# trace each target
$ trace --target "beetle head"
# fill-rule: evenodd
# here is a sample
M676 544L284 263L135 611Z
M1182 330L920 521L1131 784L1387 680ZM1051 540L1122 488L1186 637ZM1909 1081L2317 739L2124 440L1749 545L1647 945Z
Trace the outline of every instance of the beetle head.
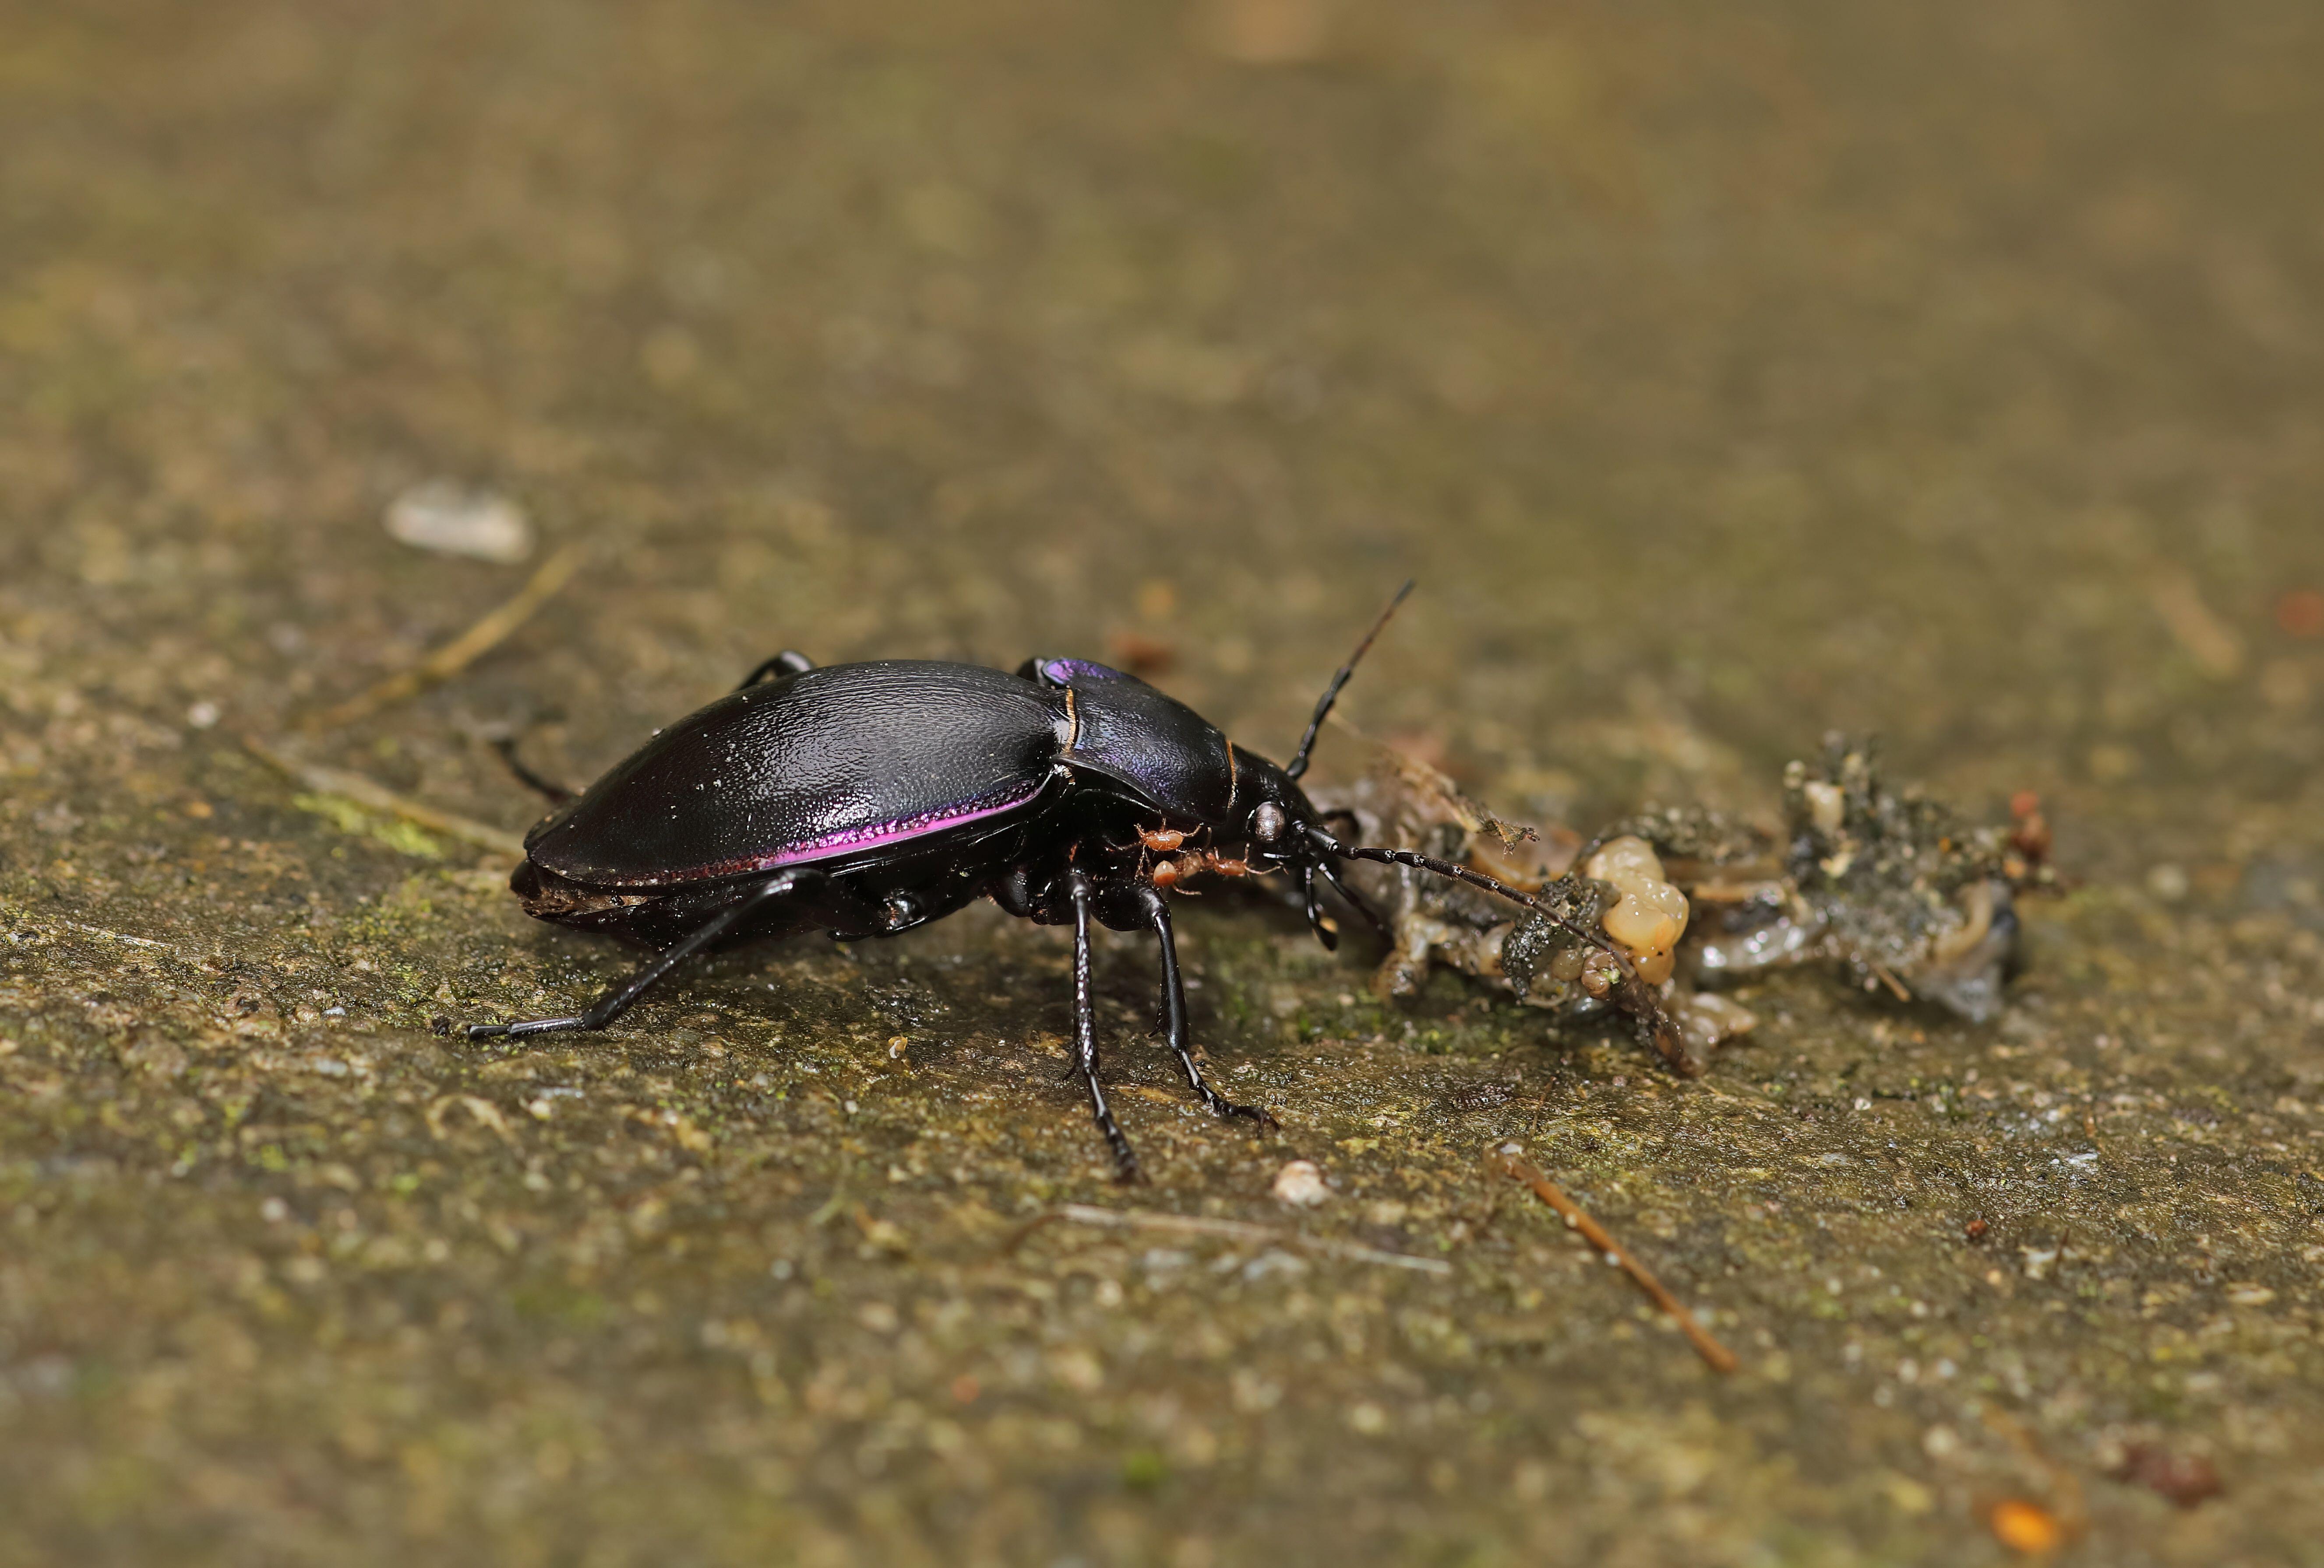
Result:
M1242 839L1244 857L1254 870L1283 869L1298 883L1310 925L1327 949L1337 946L1337 926L1321 908L1319 881L1328 884L1388 936L1387 927L1374 909L1340 879L1333 840L1321 826L1324 817L1286 769L1236 747L1237 775L1228 831Z
M1325 687L1288 767L1233 749L1240 764L1229 815L1231 828L1247 840L1246 858L1257 870L1286 869L1300 886L1309 924L1327 949L1337 947L1337 927L1321 909L1318 882L1326 883L1394 945L1396 936L1376 909L1340 877L1340 862L1358 859L1403 866L1466 883L1544 914L1581 938L1612 954L1615 949L1598 935L1579 927L1528 893L1469 867L1408 850L1342 843L1323 826L1329 816L1352 818L1352 813L1320 813L1299 787L1323 724L1354 669L1415 585L1406 580Z
M1246 842L1250 857L1264 864L1296 864L1313 854L1305 830L1319 819L1319 813L1285 768L1236 747L1235 781L1227 829Z

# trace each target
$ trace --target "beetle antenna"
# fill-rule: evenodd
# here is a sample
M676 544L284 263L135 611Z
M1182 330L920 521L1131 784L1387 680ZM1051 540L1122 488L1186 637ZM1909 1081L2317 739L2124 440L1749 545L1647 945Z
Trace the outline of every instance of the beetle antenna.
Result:
M1498 895L1536 912L1575 936L1620 960L1626 957L1606 938L1582 927L1529 893L1471 868L1414 851L1372 846L1342 844L1319 829L1310 829L1310 838L1332 855L1407 866L1461 881Z
M1293 759L1285 770L1287 777L1296 780L1305 771L1321 727L1357 665L1416 584L1416 579L1406 578L1344 664L1337 670L1318 703Z

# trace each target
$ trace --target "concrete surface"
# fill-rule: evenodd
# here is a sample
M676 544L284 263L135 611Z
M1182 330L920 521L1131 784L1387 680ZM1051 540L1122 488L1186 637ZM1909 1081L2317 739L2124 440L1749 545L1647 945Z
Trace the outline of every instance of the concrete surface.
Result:
M2059 1528L2061 1560L2116 1564L2324 1562L2324 755L2323 585L2323 23L2304 3L1390 6L1294 0L1178 6L249 4L9 6L0 44L0 1563L1956 1563L2004 1561L1989 1510L2019 1499ZM2028 906L2032 971L1984 1028L1784 974L1750 994L1761 1028L1680 1084L1618 1038L1567 1038L1449 975L1397 1010L1273 909L1218 897L1181 915L1213 1069L1286 1120L1269 1139L1196 1119L1146 1028L1152 958L1131 943L1102 954L1112 1073L1156 1186L1118 1193L1058 1061L1069 1019L1062 938L978 910L894 944L732 955L600 1037L484 1050L430 1027L566 1007L624 969L624 953L522 919L490 853L290 782L243 749L252 734L509 831L533 814L478 737L513 725L540 767L582 779L785 645L818 657L1172 653L1164 683L1278 756L1346 643L1406 571L1424 586L1349 694L1351 721L1435 756L1508 813L1590 826L1648 798L1770 809L1779 767L1835 725L1883 731L1895 765L1987 819L2038 789L2075 890ZM392 497L435 477L493 488L593 564L513 638L437 691L302 741L300 728L512 594L529 568L415 550L380 525ZM1479 1170L1512 1137L1705 1312L1745 1368L1723 1380L1537 1205ZM1022 1222L1065 1201L1257 1222L1282 1243ZM2134 1451L2214 1464L2225 1493L2190 1508L2108 1473ZM1268 1194L1290 1158L1314 1159L1334 1195L1296 1213ZM1441 1259L1446 1275L1332 1258L1305 1237Z

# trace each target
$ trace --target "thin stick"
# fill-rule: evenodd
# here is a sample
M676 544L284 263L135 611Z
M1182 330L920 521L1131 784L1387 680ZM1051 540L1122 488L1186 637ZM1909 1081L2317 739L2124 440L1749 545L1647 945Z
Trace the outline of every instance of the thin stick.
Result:
M1874 975L1887 988L1899 1001L1909 1003L1914 1000L1913 992L1888 969L1877 962L1870 962L1869 967Z
M523 859L523 844L520 835L430 807L396 793L364 775L296 760L245 734L242 742L253 754L310 790L341 797L374 810L399 816L450 838L512 858Z
M1256 1223L1151 1211L1119 1210L1068 1203L1038 1216L1019 1228L1002 1250L1011 1253L1041 1225L1060 1221L1109 1228L1153 1230L1214 1236L1231 1240L1286 1245L1327 1257L1400 1268L1437 1275L1450 1275L1452 1267L1444 1260L1379 1250L1353 1243L1309 1237Z
M1486 1158L1489 1169L1526 1185L1594 1248L1616 1262L1679 1328L1708 1365L1720 1373L1732 1373L1739 1366L1737 1358L1705 1330L1692 1314L1668 1291L1651 1272L1524 1156L1521 1147L1512 1141L1490 1148Z
M517 594L413 666L386 678L362 694L310 717L302 727L311 732L344 725L412 697L430 687L454 676L511 635L573 576L587 557L584 545L567 544L552 554Z

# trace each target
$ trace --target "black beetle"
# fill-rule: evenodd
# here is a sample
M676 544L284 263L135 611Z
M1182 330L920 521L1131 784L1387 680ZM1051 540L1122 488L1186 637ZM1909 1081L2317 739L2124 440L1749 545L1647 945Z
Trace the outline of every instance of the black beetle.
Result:
M890 659L821 668L789 651L766 661L733 692L665 729L577 798L530 774L503 748L519 776L562 805L531 830L510 886L535 918L661 945L654 958L581 1015L469 1028L469 1038L604 1028L687 959L725 943L820 929L841 940L894 935L955 911L982 895L1035 923L1074 926L1076 1068L1124 1181L1140 1173L1100 1084L1090 969L1092 918L1116 930L1150 929L1158 943L1167 1036L1194 1091L1214 1114L1276 1124L1267 1111L1230 1102L1205 1084L1194 1061L1166 891L1190 874L1285 872L1296 881L1310 924L1327 948L1337 940L1319 904L1319 879L1378 927L1379 917L1340 879L1338 861L1366 858L1451 876L1541 909L1529 895L1468 868L1410 851L1341 844L1298 785L1323 721L1353 668L1412 586L1407 581L1327 687L1290 764L1282 767L1235 745L1195 712L1134 677L1076 659L1030 659L1014 674L963 663Z

